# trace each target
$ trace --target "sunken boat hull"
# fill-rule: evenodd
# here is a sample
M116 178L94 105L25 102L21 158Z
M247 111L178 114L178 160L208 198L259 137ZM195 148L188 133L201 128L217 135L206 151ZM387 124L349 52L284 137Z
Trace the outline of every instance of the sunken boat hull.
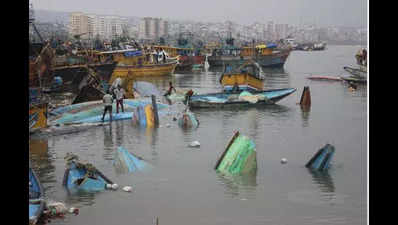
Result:
M32 224L36 224L42 213L44 209L44 202L41 198L43 197L43 188L38 178L33 169L29 166L29 223Z

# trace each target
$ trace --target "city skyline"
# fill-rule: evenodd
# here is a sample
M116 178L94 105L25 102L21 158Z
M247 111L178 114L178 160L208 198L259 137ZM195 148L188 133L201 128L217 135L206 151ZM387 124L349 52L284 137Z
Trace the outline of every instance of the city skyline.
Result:
M367 1L355 0L350 1L332 0L317 1L313 0L293 1L288 0L276 1L277 0L261 1L252 0L244 1L232 0L228 1L224 0L213 1L209 0L203 0L197 5L188 4L189 8L180 5L187 5L187 1L177 0L170 0L166 2L159 1L157 2L149 1L151 2L131 1L127 2L119 0L101 2L90 0L83 1L71 0L67 2L63 2L58 0L31 0L35 9L39 9L55 11L72 12L84 11L88 13L108 15L112 15L142 17L161 17L168 20L187 20L209 22L222 22L227 20L243 24L251 24L257 22L276 21L297 26L305 24L314 24L320 26L346 26L367 27ZM135 10L138 6L140 10Z

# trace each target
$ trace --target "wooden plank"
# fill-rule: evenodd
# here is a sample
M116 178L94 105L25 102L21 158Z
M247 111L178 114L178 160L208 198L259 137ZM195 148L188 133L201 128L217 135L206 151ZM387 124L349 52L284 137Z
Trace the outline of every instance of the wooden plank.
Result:
M224 157L227 151L234 141L239 135L239 131L236 131L235 133L228 144L221 156L218 160L214 168L216 170Z

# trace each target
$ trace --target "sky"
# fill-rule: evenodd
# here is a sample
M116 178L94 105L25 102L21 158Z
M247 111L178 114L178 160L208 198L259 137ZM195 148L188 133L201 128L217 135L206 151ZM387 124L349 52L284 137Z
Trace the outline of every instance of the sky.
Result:
M159 17L164 19L183 20L190 20L208 22L222 22L229 20L241 24L251 24L255 22L267 23L269 21L274 21L274 23L285 23L290 25L313 24L320 26L344 26L367 27L367 0L162 0L57 0L31 0L35 9L41 9L57 11L70 12L78 11L86 13L126 16L148 17Z

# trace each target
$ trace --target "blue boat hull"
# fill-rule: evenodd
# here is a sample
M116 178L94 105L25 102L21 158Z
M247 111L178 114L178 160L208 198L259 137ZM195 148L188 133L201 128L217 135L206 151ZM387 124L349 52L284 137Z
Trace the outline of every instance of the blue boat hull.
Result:
M327 144L316 153L309 161L306 165L306 167L311 169L321 171L325 171L330 167L330 163L333 157L335 149L333 145Z
M85 177L86 171L85 169L77 168L75 164L71 163L70 167L66 169L64 176L64 179L63 184L68 190L72 191L76 191L80 190L89 192L96 191L101 191L106 189L106 184L112 184L112 182L101 174L102 173L97 172L96 177L98 178L94 179L94 178Z
M147 163L141 158L129 152L124 148L120 146L117 150L117 153L116 158L120 164L120 167L124 168L126 173L131 173L139 171L142 171L150 168L150 165Z
M29 220L31 224L36 224L37 221L42 213L44 209L44 201L39 200L42 198L43 194L43 188L36 175L32 168L29 167L29 184L30 182L29 189Z
M224 92L220 93L216 93L197 95L192 96L188 105L193 108L203 108L224 107L240 105L245 105L249 106L260 105L274 104L282 99L287 96L295 92L297 90L294 88L287 88L285 89L276 89L263 91L259 91L251 92L251 94L256 95L261 95L266 99L262 100L259 100L255 103L251 103L247 101L237 99L231 101L231 97L238 94Z

